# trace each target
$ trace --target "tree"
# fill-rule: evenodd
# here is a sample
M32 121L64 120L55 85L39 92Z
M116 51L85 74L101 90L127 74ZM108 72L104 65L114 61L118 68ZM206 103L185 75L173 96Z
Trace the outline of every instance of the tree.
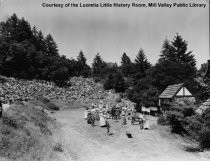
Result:
M93 61L92 68L93 75L96 77L102 77L100 78L104 77L107 67L106 63L104 62L99 54L99 52L95 57Z
M114 88L113 83L114 85L114 77L112 73L111 72L105 80L104 84L104 88L105 90L109 90Z
M78 73L77 72L78 77L80 75L86 77L90 76L91 75L91 71L90 67L86 64L86 60L87 60L84 55L83 52L84 51L80 51L78 56L77 59L77 66L76 68L78 69L76 69Z
M162 90L166 88L168 85L182 82L186 83L187 86L195 86L194 77L195 79L196 71L196 62L194 58L194 55L192 55L192 52L187 52L187 43L181 36L177 34L171 43L167 40L164 41L160 57L157 64L156 64L152 75L155 80L155 86L159 88L158 89Z
M104 88L108 90L111 89L113 89L117 92L125 92L125 84L124 80L122 76L119 72L115 73L110 73L105 80L104 84Z
M130 100L137 103L137 108L140 112L142 104L144 106L157 106L158 100L158 96L159 92L157 88L156 88L152 85L153 79L149 74L148 72L145 77L138 80L131 90L128 90L127 95Z
M47 51L47 47L45 43L44 36L42 32L43 31L37 31L37 28L34 26L32 30L33 36L33 43L35 46L38 52L39 51L46 52Z
M47 51L46 49L46 51L49 57L50 56L59 56L58 52L58 48L57 45L53 39L51 35L52 34L48 34L45 38L45 41L44 39L46 46Z
M151 66L151 65L148 61L143 50L144 49L140 49L135 59L135 77L136 79L140 79L144 77L146 72L146 70L148 70Z
M19 23L18 26L16 30L17 34L15 39L19 42L25 41L28 40L26 41L31 42L32 40L33 33L32 32L29 22L27 22L23 17L20 21L19 19Z
M121 58L121 71L124 77L125 76L126 77L131 75L133 72L133 68L132 70L133 64L130 59L126 54L125 52L124 52Z
M1 22L0 27L1 25L0 30L0 32L1 38L5 40L7 42L11 42L11 41L16 39L18 33L16 32L19 30L17 30L19 22L20 21L16 15L17 14L13 14L12 16L8 18L6 22Z
M161 53L160 58L158 61L160 62L167 61L176 61L176 58L175 53L172 46L169 41L169 40L166 39L163 44Z
M82 49L79 53L78 58L77 56L77 60L80 64L85 65L86 65L86 60L87 60L84 55Z
M201 64L200 70L199 68L197 75L198 73L198 75L203 77L205 74L207 70L208 64L206 63L202 63L204 64Z
M31 29L29 22L24 19L25 18L20 19L14 14L4 22L0 23L0 75L10 76L18 78L31 79L40 79L49 80L57 82L65 81L71 76L79 76L77 75L89 76L91 72L90 67L86 63L86 59L82 53L77 61L73 59L67 59L63 56L59 56L57 45L50 34L45 37L42 32L37 30L35 26ZM82 63L82 69L77 68L80 61L80 67Z
M195 74L196 72L196 60L194 59L194 55L190 54L193 52L191 51L187 52L187 45L188 45L187 41L183 40L183 39L178 33L173 40L172 42L172 46L175 54L176 61L186 65L191 68L192 72L192 74Z
M113 87L114 88L116 92L125 92L125 83L123 78L121 74L120 73L116 73L114 76L114 80Z

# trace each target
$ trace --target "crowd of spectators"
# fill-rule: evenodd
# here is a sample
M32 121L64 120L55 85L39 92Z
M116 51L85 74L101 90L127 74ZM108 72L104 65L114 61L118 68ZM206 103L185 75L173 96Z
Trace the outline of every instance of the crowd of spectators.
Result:
M106 92L104 92L103 87L100 83L95 83L93 79L92 78L72 77L68 82L69 85L65 87L60 87L56 86L53 82L50 82L38 80L29 80L31 81L12 78L8 78L0 76L0 80L1 78L0 85L0 96L2 101L5 102L19 100L24 100L39 99L44 97L50 99L72 99L76 100L81 99L102 99L106 97Z

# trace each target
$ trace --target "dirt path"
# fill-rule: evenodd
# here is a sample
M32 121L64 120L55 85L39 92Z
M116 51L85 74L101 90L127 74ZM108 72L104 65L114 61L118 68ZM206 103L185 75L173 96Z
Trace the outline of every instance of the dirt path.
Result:
M164 129L163 130L155 128L157 126L153 126L153 130L140 130L138 125L130 125L130 121L128 121L128 124L124 126L121 125L121 122L117 121L110 120L111 127L111 131L112 135L106 135L106 128L99 127L96 121L96 126L92 127L86 123L86 122L83 118L84 109L78 108L79 109L74 109L56 112L54 115L59 123L66 150L73 160L78 161L138 161L142 160L147 161L201 161L208 160L196 153L185 152L183 148L186 143L178 136L172 135ZM125 135L126 131L131 131L133 138L130 139ZM150 118L153 123L157 120L154 118Z

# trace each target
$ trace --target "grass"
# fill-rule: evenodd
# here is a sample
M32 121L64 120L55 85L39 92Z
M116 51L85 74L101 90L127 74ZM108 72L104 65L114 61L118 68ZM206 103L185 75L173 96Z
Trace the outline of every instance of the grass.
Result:
M34 104L28 103L26 106L20 102L16 102L16 103L11 105L5 114L4 112L2 118L0 121L0 157L5 158L11 160L19 160L23 161L26 160L35 161L44 160L53 150L54 145L51 126L53 124L53 120L46 114L40 110L36 108Z

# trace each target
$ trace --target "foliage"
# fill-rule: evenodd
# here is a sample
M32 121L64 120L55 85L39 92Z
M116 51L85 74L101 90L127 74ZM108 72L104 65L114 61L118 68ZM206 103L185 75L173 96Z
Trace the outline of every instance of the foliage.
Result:
M0 74L17 78L31 79L35 79L50 80L55 82L59 84L63 84L61 82L68 80L69 77L81 75L86 77L90 76L91 72L90 67L86 64L86 60L82 52L79 56L77 61L73 59L68 59L64 56L59 55L58 47L51 34L49 34L45 37L42 32L43 31L38 31L36 27L31 28L30 24L24 18L20 19L14 14L4 22L0 22Z
M110 73L106 79L105 80L104 84L104 88L108 90L111 89L113 89L117 92L124 92L125 90L125 83L123 78L121 74L119 73Z
M193 107L179 106L181 107L176 106L171 110L166 113L166 121L165 121L163 116L160 116L158 119L158 123L163 125L168 122L171 128L171 132L172 132L183 135L184 134L186 134L190 136L199 142L200 146L201 149L210 148L209 146L210 140L210 109L207 109L201 116L195 113L194 109Z
M64 151L63 147L61 143L56 143L54 147L53 148L54 151L63 152Z
M210 128L203 128L201 132L200 133L199 137L200 141L200 145L202 149L206 148L210 149Z
M165 89L168 85L175 84L182 82L186 84L187 87L191 87L189 89L193 92L198 91L196 81L195 83L194 79L196 75L196 60L194 59L194 55L192 55L192 52L187 52L187 43L178 33L174 38L174 39L171 43L167 40L165 40L162 49L161 53L160 58L155 66L153 71L152 72L152 76L155 80L153 84L154 85L160 89L161 91Z
M148 61L146 57L143 49L140 49L137 55L136 56L135 61L134 59L135 63L134 62L135 66L135 78L138 79L143 78L145 76L146 72L146 70L148 70L151 66L151 65Z
M184 107L182 112L184 116L185 117L189 117L195 114L195 112L193 108L191 107Z
M94 77L98 77L103 78L106 73L107 68L107 64L104 62L99 54L99 52L95 57L93 61L92 68L92 72Z
M208 64L207 63L203 63L202 65L201 63L201 66L198 71L197 73L198 75L203 77L205 74L207 70Z
M145 106L157 106L158 100L159 91L152 85L153 78L149 76L147 76L143 78L137 81L138 80L136 80L134 85L132 89L127 91L127 97L134 102L138 103L137 104L137 109L141 110L140 109L140 108L142 105Z
M87 77L91 75L91 68L87 65L86 60L87 60L84 54L83 55L83 51L80 51L78 56L77 59L77 65L76 63L77 71L78 71L77 76L80 76Z
M132 75L133 73L134 68L134 64L132 63L130 59L126 54L125 52L124 52L121 58L121 71L124 77L127 77Z
M157 120L157 122L158 124L163 126L168 125L167 119L165 115L160 115Z
M167 119L171 127L171 132L173 133L182 134L180 135L185 134L188 132L183 128L183 125L182 125L184 121L184 117L182 113L175 111L169 111L167 114Z

